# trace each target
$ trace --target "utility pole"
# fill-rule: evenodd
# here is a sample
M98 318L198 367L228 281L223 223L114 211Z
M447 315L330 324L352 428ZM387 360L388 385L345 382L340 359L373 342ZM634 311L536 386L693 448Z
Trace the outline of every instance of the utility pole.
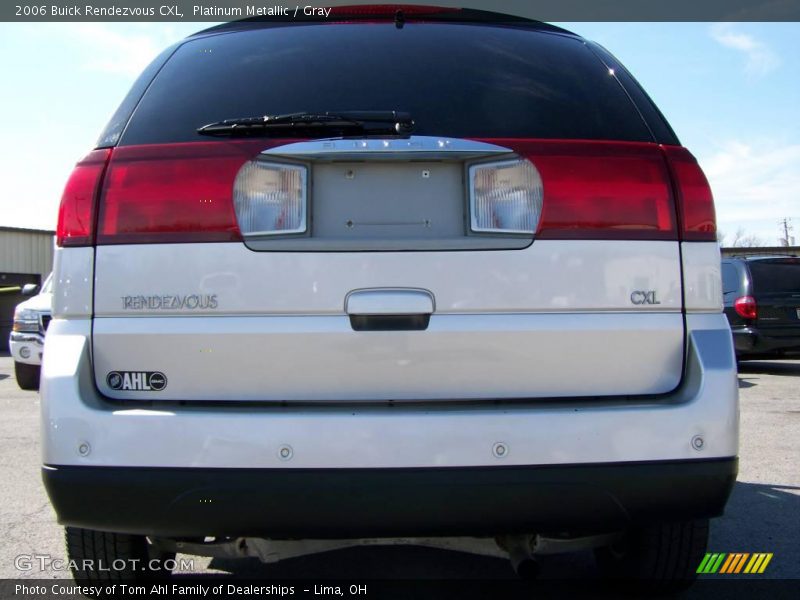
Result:
M790 238L789 234L793 229L791 223L791 219L784 217L779 223L783 230L784 235L781 241L783 246L787 247L793 245L794 239Z

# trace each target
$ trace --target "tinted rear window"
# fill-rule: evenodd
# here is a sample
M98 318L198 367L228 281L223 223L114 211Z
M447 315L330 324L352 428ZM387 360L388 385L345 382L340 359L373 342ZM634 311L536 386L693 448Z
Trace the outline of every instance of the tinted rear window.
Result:
M738 269L733 264L727 263L722 263L722 274L723 292L726 293L735 292L739 291L741 278L740 278Z
M302 111L375 110L410 111L417 123L415 134L460 137L513 137L652 141L649 131L624 91L600 60L579 39L511 27L455 24L408 24L400 30L390 23L278 26L195 39L184 43L161 69L134 113L120 143L125 145L199 140L196 128L221 119Z
M784 293L800 294L800 259L785 259L783 260L763 260L749 262L749 266L752 277L755 294Z

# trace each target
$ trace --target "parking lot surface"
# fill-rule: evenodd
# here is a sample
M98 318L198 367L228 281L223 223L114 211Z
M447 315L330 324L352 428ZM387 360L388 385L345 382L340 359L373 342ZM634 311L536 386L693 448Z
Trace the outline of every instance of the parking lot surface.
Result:
M741 413L740 472L724 518L713 520L709 552L771 552L775 554L763 578L800 579L800 415L800 361L742 362L739 377ZM40 481L39 418L39 394L20 390L14 378L12 359L0 354L0 535L5 542L0 547L0 578L64 578L66 573L36 568L22 572L15 567L15 556L39 554L64 559L63 534ZM195 572L246 577L327 579L424 578L450 579L473 578L515 578L508 561L448 551L410 547L371 547L348 549L266 565L254 560L195 559ZM543 557L541 577L550 579L571 578L590 580L598 577L590 552Z

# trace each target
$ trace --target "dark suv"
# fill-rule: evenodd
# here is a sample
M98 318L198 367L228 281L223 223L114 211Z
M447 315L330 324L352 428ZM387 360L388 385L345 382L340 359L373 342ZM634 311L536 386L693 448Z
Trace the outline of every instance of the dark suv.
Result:
M800 257L774 257L757 256L725 259L721 262L725 311L732 329L737 359L772 358L790 356L800 356Z

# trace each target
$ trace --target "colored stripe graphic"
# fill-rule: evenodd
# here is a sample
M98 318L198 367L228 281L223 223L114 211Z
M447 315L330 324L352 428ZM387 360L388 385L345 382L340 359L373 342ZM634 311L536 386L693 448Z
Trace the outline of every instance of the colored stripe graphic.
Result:
M707 553L696 572L703 574L716 574L727 555L726 553Z
M762 564L759 571L758 570L759 574L764 573L764 570L765 572L767 566L771 560L773 556L773 553L767 553L763 563Z
M713 564L710 565L709 573L717 573L726 556L726 553L721 553Z
M739 573L744 565L746 559L750 556L749 553L733 553L728 555L728 558L725 562L720 570L720 574L728 574Z
M706 568L711 556L713 556L709 553L706 553L703 559L695 572L699 574L706 573Z
M767 566L773 557L773 553L755 553L745 568L744 573L760 574L765 572Z
M733 563L734 565L739 555L731 553L727 555L727 558L720 569L720 573L728 573L730 568Z
M773 553L706 553L703 559L697 568L696 573L701 574L763 574L774 555Z
M749 553L742 553L741 558L738 562L733 572L738 573L736 574L740 573L747 559L750 555Z

